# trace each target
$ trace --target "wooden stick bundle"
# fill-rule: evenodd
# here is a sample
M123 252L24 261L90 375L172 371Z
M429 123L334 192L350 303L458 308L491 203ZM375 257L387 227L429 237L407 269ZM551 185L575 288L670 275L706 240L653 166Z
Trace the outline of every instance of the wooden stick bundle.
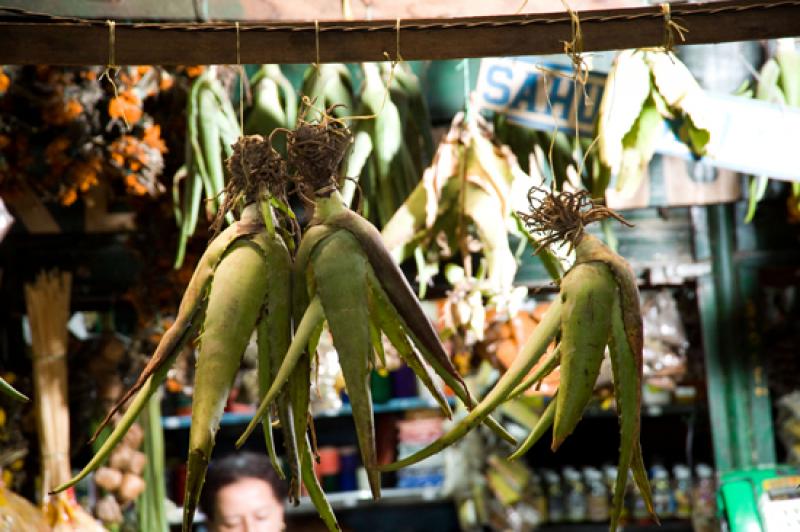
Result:
M54 271L40 273L33 284L25 284L25 298L31 335L35 398L42 467L42 504L47 522L56 531L72 531L77 530L92 532L105 530L84 510L79 506L71 492L64 492L54 496L49 495L50 490L71 478L69 422L66 357L68 345L68 333L67 326L70 314L71 273Z
M71 273L53 271L40 273L33 284L25 284L25 297L32 342L32 351L36 409L43 473L42 492L45 496L53 488L71 477L69 457L69 421L66 359L68 340L67 324L69 319L70 303Z

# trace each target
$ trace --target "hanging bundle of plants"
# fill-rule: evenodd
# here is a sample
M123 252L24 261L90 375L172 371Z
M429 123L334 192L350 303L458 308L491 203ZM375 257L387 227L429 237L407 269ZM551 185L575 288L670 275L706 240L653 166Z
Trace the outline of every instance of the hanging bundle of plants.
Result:
M230 177L215 225L219 226L227 212L241 205L240 218L214 238L201 258L183 297L175 322L162 338L153 356L135 383L108 414L97 430L102 429L129 399L134 399L109 436L86 467L74 478L55 489L61 491L73 485L105 461L158 388L181 349L199 333L198 359L195 377L184 514L184 530L190 529L222 414L245 348L253 331L257 331L259 347L259 381L265 393L288 346L290 338L291 260L287 243L282 236L273 205L283 204L285 183L283 161L261 136L248 136L238 141L228 162ZM308 491L319 504L327 504L314 474L304 437L299 443L293 437L294 419L305 421L307 417L307 401L290 402L289 393L283 393L276 400L293 482L292 496L299 496L301 476ZM267 416L262 424L273 463L279 471L272 441L272 424ZM319 509L321 514L333 515L328 507Z
M561 280L559 294L515 360L495 386L469 415L438 440L415 454L380 469L389 472L414 464L442 450L462 437L499 405L539 382L556 367L560 367L560 383L555 399L551 401L529 436L511 457L520 457L553 426L552 450L556 450L577 425L591 397L606 347L610 352L614 382L614 391L619 418L621 443L610 530L616 530L630 469L649 510L653 512L650 489L639 443L643 337L642 321L636 279L629 265L599 240L585 231L586 224L609 217L625 221L612 211L591 201L585 191L556 193L533 189L530 196L532 212L520 214L530 230L541 235L540 247L563 241L575 249L577 259ZM526 378L529 372L545 353L552 340L558 336L559 342L537 372Z
M237 444L242 444L288 383L289 392L307 397L309 383L308 368L324 324L328 325L338 354L351 404L362 458L374 497L380 496L380 478L376 455L372 404L369 385L370 370L383 355L381 339L384 334L437 400L446 415L450 416L450 408L434 377L434 373L440 376L462 401L472 407L474 403L461 377L456 371L406 279L383 244L380 233L366 220L346 207L338 190L338 168L351 140L351 133L342 120L331 117L330 108L320 121L309 122L302 117L296 130L288 134L288 162L298 173L293 178L302 194L314 207L314 217L302 238L294 260L292 306L296 329L287 353L254 418ZM513 441L512 437L490 417L485 421L506 440ZM295 418L298 440L306 433L305 421ZM293 381L299 373L303 384Z
M42 469L43 510L48 525L59 531L100 531L105 530L77 502L72 492L61 493L54 495L48 493L52 487L66 481L71 476L69 442L69 420L66 359L68 343L67 325L70 314L71 274L55 272L40 273L33 284L25 284L25 300L31 334L37 427L39 435Z
M232 156L234 144L241 134L239 124L231 102L216 74L216 70L209 69L200 74L193 83L187 96L186 162L178 170L173 179L173 206L175 219L180 231L175 267L179 268L183 263L187 242L197 228L200 211L203 204L206 219L210 222L215 219L224 200L225 181L224 174L224 158Z

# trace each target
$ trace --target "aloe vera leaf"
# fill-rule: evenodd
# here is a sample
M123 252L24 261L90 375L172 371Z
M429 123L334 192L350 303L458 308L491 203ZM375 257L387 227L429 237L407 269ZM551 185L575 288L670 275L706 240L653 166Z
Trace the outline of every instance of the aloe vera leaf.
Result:
M196 367L189 444L183 518L183 530L189 532L203 484L223 412L245 349L254 329L267 293L267 259L260 247L247 240L237 240L226 253L216 270L211 284Z
M181 300L175 322L164 334L151 358L131 388L118 400L99 425L92 439L105 427L115 414L145 382L154 371L162 365L171 355L180 351L200 325L205 307L205 300L215 271L224 255L232 244L240 238L249 236L259 231L257 206L250 204L243 213L241 221L227 228L211 241L199 261Z
M783 92L779 84L781 77L781 67L775 59L769 59L762 67L759 76L759 80L755 94L756 99L768 101L772 103L783 104L787 103L786 97Z
M303 483L307 490L311 500L317 510L320 517L327 527L330 532L340 532L340 528L333 510L324 493L317 477L315 473L310 448L310 443L307 438L302 442L301 455L301 467Z
M354 142L345 164L345 176L350 178L343 183L342 188L342 195L346 204L352 207L352 203L355 192L358 186L357 183L370 154L372 153L373 147L370 133L368 128L363 127L357 129L354 133Z
M12 386L7 381L0 377L0 394L4 395L13 399L20 401L28 401L29 398L17 390Z
M561 354L560 393L557 398L552 447L555 451L568 435L574 430L591 398L601 365L610 330L610 316L616 290L616 282L608 268L602 263L589 262L577 264L567 273L562 281L559 297L562 303L561 338L559 345Z
M622 139L623 149L622 163L617 178L616 189L632 194L637 191L645 175L647 168L655 150L656 143L662 131L663 125L663 120L652 99L648 99L642 108L639 116L632 127Z
M534 428L528 436L523 442L507 459L514 461L529 451L531 447L537 443L549 428L553 425L556 414L556 408L558 393L550 401L541 415Z
M221 195L225 189L224 176L224 168L218 115L217 100L213 93L202 89L199 94L199 140L205 163L205 174L208 182L206 190L207 202L207 214L210 220L216 212L223 199Z
M151 374L137 391L136 395L126 411L119 420L111 433L104 441L84 468L70 480L54 489L52 493L59 493L74 486L103 464L116 446L123 438L132 424L136 421L139 415L146 406L148 401L159 388L165 379L168 372L179 352L175 351Z
M748 207L745 219L745 223L749 223L752 222L756 212L758 204L763 198L766 192L769 182L768 176L758 176L751 178L749 186L748 203Z
M509 393L515 389L545 351L550 342L559 329L561 320L562 306L560 300L556 299L549 309L520 352L506 372L482 401L471 410L465 418L443 436L425 448L406 458L381 467L381 471L394 471L413 464L439 452L462 437L485 419L497 406L508 398Z
M619 53L608 75L605 88L598 113L596 132L598 139L598 153L601 163L615 175L621 166L623 153L622 141L637 119L651 90L650 79L650 71L642 53L637 51L624 51Z
M415 350L407 338L402 325L394 316L388 298L371 269L368 273L368 278L370 289L370 312L377 324L395 348L400 356L413 371L435 399L444 413L448 418L452 416L452 411L442 389L438 386L433 372Z
M271 386L262 400L251 421L235 444L237 448L241 447L258 424L289 378L301 357L305 354L308 340L318 326L324 319L324 314L318 297L314 297L309 304L301 321L296 329L288 350L274 378Z
M355 237L346 231L339 231L318 245L312 256L312 266L316 280L317 290L340 362L351 404L362 461L365 466L374 498L380 498L380 475L377 469L377 456L375 446L374 424L370 388L370 371L369 364L372 357L372 348L367 287L367 276L368 262Z
M259 394L262 398L270 388L283 356L288 350L291 337L291 309L287 308L286 301L291 301L291 282L292 266L288 250L279 237L263 239L264 251L267 257L269 267L266 272L268 290L261 320L258 326L258 341L259 363L258 368ZM283 471L279 467L273 441L271 418L267 412L262 422L268 453L274 469L284 479ZM288 406L288 397L283 393L277 400L279 408L285 412L280 416L282 424L287 421L285 411ZM296 479L299 469L299 459L295 456L290 456L289 465ZM296 445L294 440L285 442L285 447L290 450Z
M524 393L526 391L532 386L541 381L553 372L560 365L560 345L557 345L550 355L545 360L536 372L523 380L518 387L513 390L509 395L509 399L513 399Z
M777 51L775 58L780 67L781 74L779 84L785 97L786 103L791 106L796 107L800 107L800 54L794 48L794 44L791 49Z
M615 530L622 509L629 468L634 466L635 472L634 477L645 500L651 500L649 483L646 482L646 472L642 479L641 462L633 463L633 457L639 445L641 386L641 366L635 354L631 350L624 324L623 312L621 308L621 298L617 295L612 313L612 325L609 343L616 401L620 426L620 447L618 469L612 501L611 530ZM652 505L647 505L652 513Z

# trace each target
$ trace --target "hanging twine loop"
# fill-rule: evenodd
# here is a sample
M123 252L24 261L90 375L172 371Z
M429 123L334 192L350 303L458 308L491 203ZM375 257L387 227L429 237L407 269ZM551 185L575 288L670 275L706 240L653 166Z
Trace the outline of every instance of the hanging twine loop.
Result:
M121 67L116 64L115 53L116 44L115 29L116 22L112 20L105 20L109 31L108 58L105 68L98 78L98 82L106 78L113 88L115 99L119 97L118 88L115 79ZM127 130L131 130L131 126L125 113L122 113L122 118Z
M660 5L664 19L664 42L663 47L664 51L669 53L672 52L675 44L675 34L677 34L681 42L685 42L685 35L689 30L685 27L681 25L672 18L670 4L665 2Z
M316 70L316 74L318 77L321 75L320 68L321 61L320 60L320 44L319 33L320 35L319 21L315 19L314 21L315 29L315 61L313 64Z
M360 115L343 117L343 119L352 121L359 120L368 120L375 119L383 110L390 94L390 88L394 80L395 70L398 64L404 61L400 52L400 37L401 19L397 17L395 27L396 38L395 41L395 57L393 60L387 51L383 52L385 59L391 63L388 79L387 79L381 103L377 111L368 115Z
M235 23L236 35L236 62L239 73L239 116L240 134L243 134L244 130L244 80L246 76L245 70L242 65L240 51L241 53L240 34L240 24L237 20Z

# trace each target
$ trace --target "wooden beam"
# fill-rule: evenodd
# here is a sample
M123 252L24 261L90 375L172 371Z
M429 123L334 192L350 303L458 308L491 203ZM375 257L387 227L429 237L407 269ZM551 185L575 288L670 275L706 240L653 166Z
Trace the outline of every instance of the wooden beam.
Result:
M563 52L564 42L572 40L571 18L568 14L548 13L439 19L413 19L399 22L400 53L404 59L447 59L473 57L539 55ZM397 20L375 20L371 21L308 22L240 23L239 39L241 62L247 64L276 63L306 63L315 61L318 40L320 62L379 61L396 54ZM237 32L232 23L116 23L114 31L114 61L121 65L231 64L236 62ZM99 65L110 61L110 27L104 21L38 17L8 17L0 20L0 64ZM747 0L729 0L721 2L673 5L670 16L688 30L685 44L701 44L800 36L800 0L790 0L755 3ZM584 52L660 46L664 41L664 14L659 6L578 12Z

